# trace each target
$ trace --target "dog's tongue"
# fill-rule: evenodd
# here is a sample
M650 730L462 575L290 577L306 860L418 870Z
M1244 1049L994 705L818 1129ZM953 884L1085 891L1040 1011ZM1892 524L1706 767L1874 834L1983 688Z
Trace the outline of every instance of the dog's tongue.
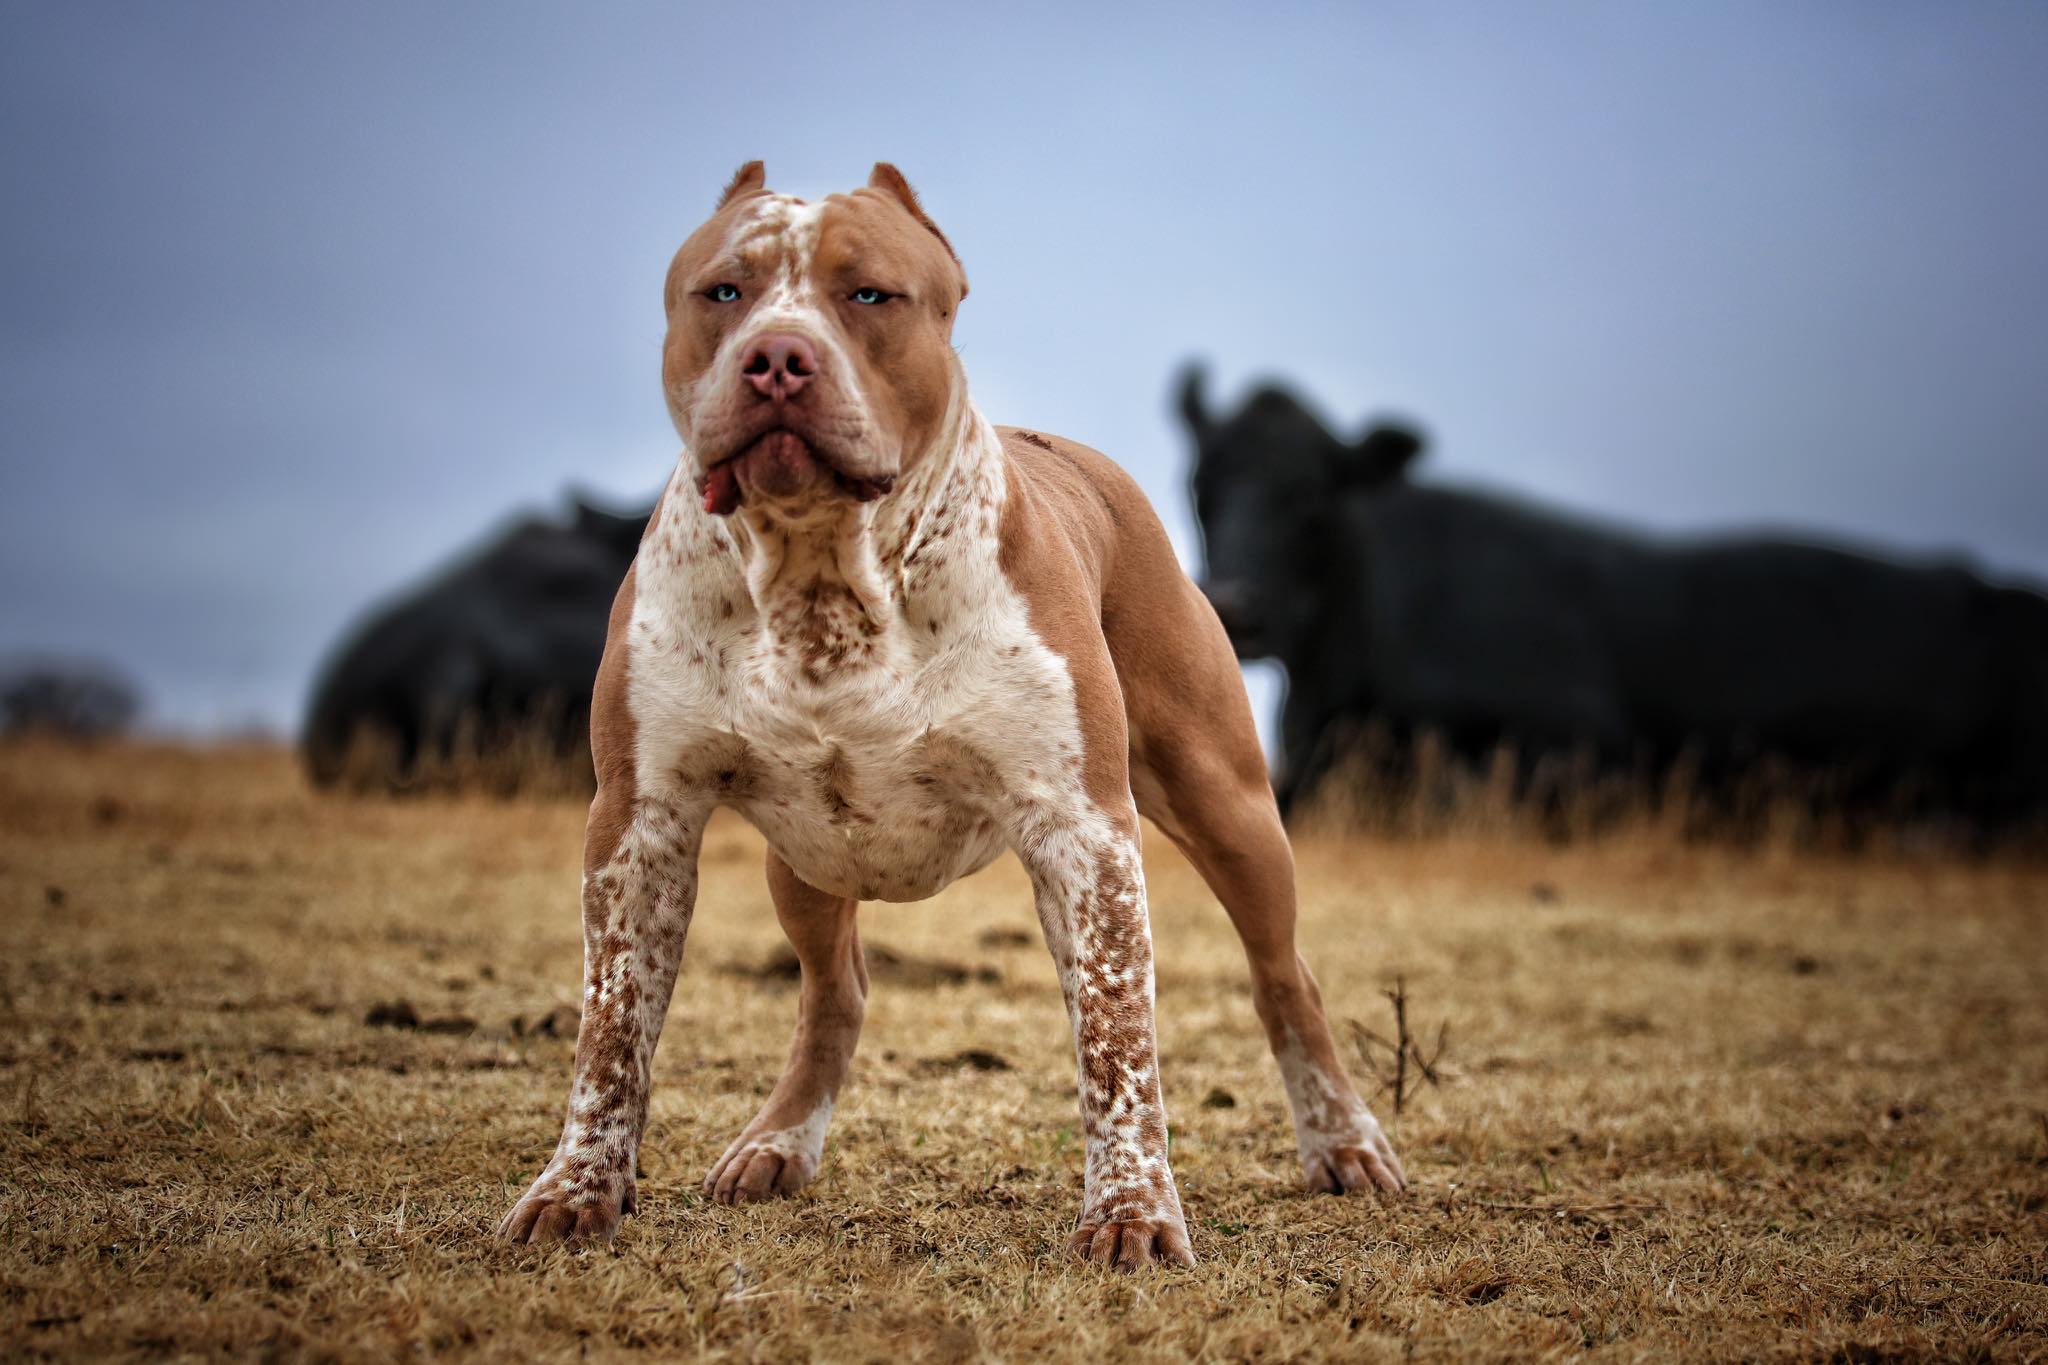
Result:
M734 512L742 499L733 464L729 461L715 466L705 477L701 488L705 510L713 515L724 516Z

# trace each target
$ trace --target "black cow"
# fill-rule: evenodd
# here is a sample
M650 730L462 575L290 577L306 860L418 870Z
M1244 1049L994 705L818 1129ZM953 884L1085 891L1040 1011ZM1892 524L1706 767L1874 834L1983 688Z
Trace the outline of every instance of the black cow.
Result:
M1507 741L1523 756L1590 752L1613 764L1698 762L1709 779L1739 773L1766 755L1809 771L1852 775L1851 787L1886 800L1916 790L1922 807L1997 824L2048 809L2048 598L1988 584L1957 564L1907 565L1822 546L1756 538L1662 541L1624 533L1489 493L1411 483L1404 474L1425 443L1411 427L1381 422L1352 443L1339 439L1285 389L1262 387L1232 416L1212 416L1192 368L1182 382L1181 408L1198 446L1192 482L1207 553L1205 586L1243 658L1275 657L1287 667L1281 796L1289 804L1323 776L1334 751L1329 737L1372 717L1398 735L1435 730L1455 752L1478 756Z
M488 754L516 745L587 767L586 737L593 682L604 645L610 607L652 511L617 515L578 501L567 524L534 518L523 520L427 583L374 611L348 635L320 672L304 730L301 749L315 782L327 786L348 777L403 787L440 761Z

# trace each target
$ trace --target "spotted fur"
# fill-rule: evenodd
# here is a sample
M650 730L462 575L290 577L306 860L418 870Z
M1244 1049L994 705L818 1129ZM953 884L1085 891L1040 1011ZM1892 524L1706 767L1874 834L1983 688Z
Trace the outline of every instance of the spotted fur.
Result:
M694 907L697 845L711 809L733 807L767 838L772 899L803 967L799 1025L788 1068L763 1108L704 1178L706 1194L728 1203L793 1192L813 1176L862 1023L867 986L854 917L860 900L919 901L1011 850L1026 867L1072 1023L1086 1144L1085 1196L1070 1244L1077 1254L1123 1267L1193 1258L1173 1177L1153 1030L1154 979L1138 829L1141 809L1190 852L1245 937L1260 1014L1280 1061L1310 1183L1324 1189L1399 1188L1399 1164L1336 1061L1313 980L1293 950L1293 875L1229 646L1135 486L1101 455L1041 433L994 429L974 408L946 336L966 284L950 248L893 168L880 168L868 189L811 206L772 194L744 167L712 221L686 244L671 272L664 380L685 449L616 608L592 726L600 783L585 851L586 1006L568 1118L554 1158L502 1226L514 1242L607 1238L634 1201L633 1167L647 1102L647 1074ZM823 358L806 402L771 414L803 435L822 469L885 481L889 496L861 501L819 478L793 492L755 483L741 459L738 506L724 516L695 496L700 479L767 428L737 369L763 329L799 332ZM838 294L871 269L913 306L879 318L850 311ZM707 309L703 282L731 275L748 307Z

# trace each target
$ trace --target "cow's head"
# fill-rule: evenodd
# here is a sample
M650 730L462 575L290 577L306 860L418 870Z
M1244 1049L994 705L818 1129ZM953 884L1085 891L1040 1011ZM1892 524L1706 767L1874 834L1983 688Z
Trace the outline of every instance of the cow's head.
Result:
M571 513L571 528L578 538L629 561L637 549L651 514L649 510L619 513L600 506L577 494L572 496Z
M1332 435L1319 418L1287 390L1269 385L1257 389L1234 414L1221 418L1208 411L1201 368L1192 365L1183 376L1178 400L1196 447L1191 483L1205 547L1204 587L1241 658L1287 657L1324 624L1336 537L1342 533L1341 507L1349 494L1392 484L1424 447L1423 437L1403 424L1377 422L1353 443Z
M880 497L934 445L965 398L950 327L968 287L958 259L899 171L877 163L866 187L813 204L767 190L762 163L750 162L735 175L713 215L678 251L667 275L663 381L672 419L694 460L706 509L721 516L750 501L796 511Z

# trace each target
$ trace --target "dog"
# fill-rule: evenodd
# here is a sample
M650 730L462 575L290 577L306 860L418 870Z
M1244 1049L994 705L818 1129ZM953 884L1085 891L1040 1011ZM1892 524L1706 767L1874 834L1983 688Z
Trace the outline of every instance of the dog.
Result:
M1308 1185L1330 1192L1402 1189L1402 1165L1338 1061L1315 980L1296 950L1293 863L1231 644L1134 481L1107 457L1064 438L992 425L974 408L950 335L968 284L956 253L895 166L878 163L865 187L813 203L768 191L761 162L747 163L675 257L665 280L664 394L684 450L613 605L590 725L599 786L588 819L583 876L584 1004L566 1123L553 1157L498 1229L513 1244L609 1240L636 1203L636 1155L648 1108L650 1067L695 909L701 836L715 807L732 806L765 837L771 899L801 965L800 1015L790 1063L764 1105L704 1178L705 1194L723 1204L792 1194L812 1178L861 1027L868 984L855 921L859 901L919 901L1013 850L1027 870L1076 1041L1086 1189L1069 1251L1119 1269L1194 1260L1172 1171L1155 1045L1153 963L1139 841L1141 814L1183 849L1230 914L1250 963L1257 1012L1281 1071Z

